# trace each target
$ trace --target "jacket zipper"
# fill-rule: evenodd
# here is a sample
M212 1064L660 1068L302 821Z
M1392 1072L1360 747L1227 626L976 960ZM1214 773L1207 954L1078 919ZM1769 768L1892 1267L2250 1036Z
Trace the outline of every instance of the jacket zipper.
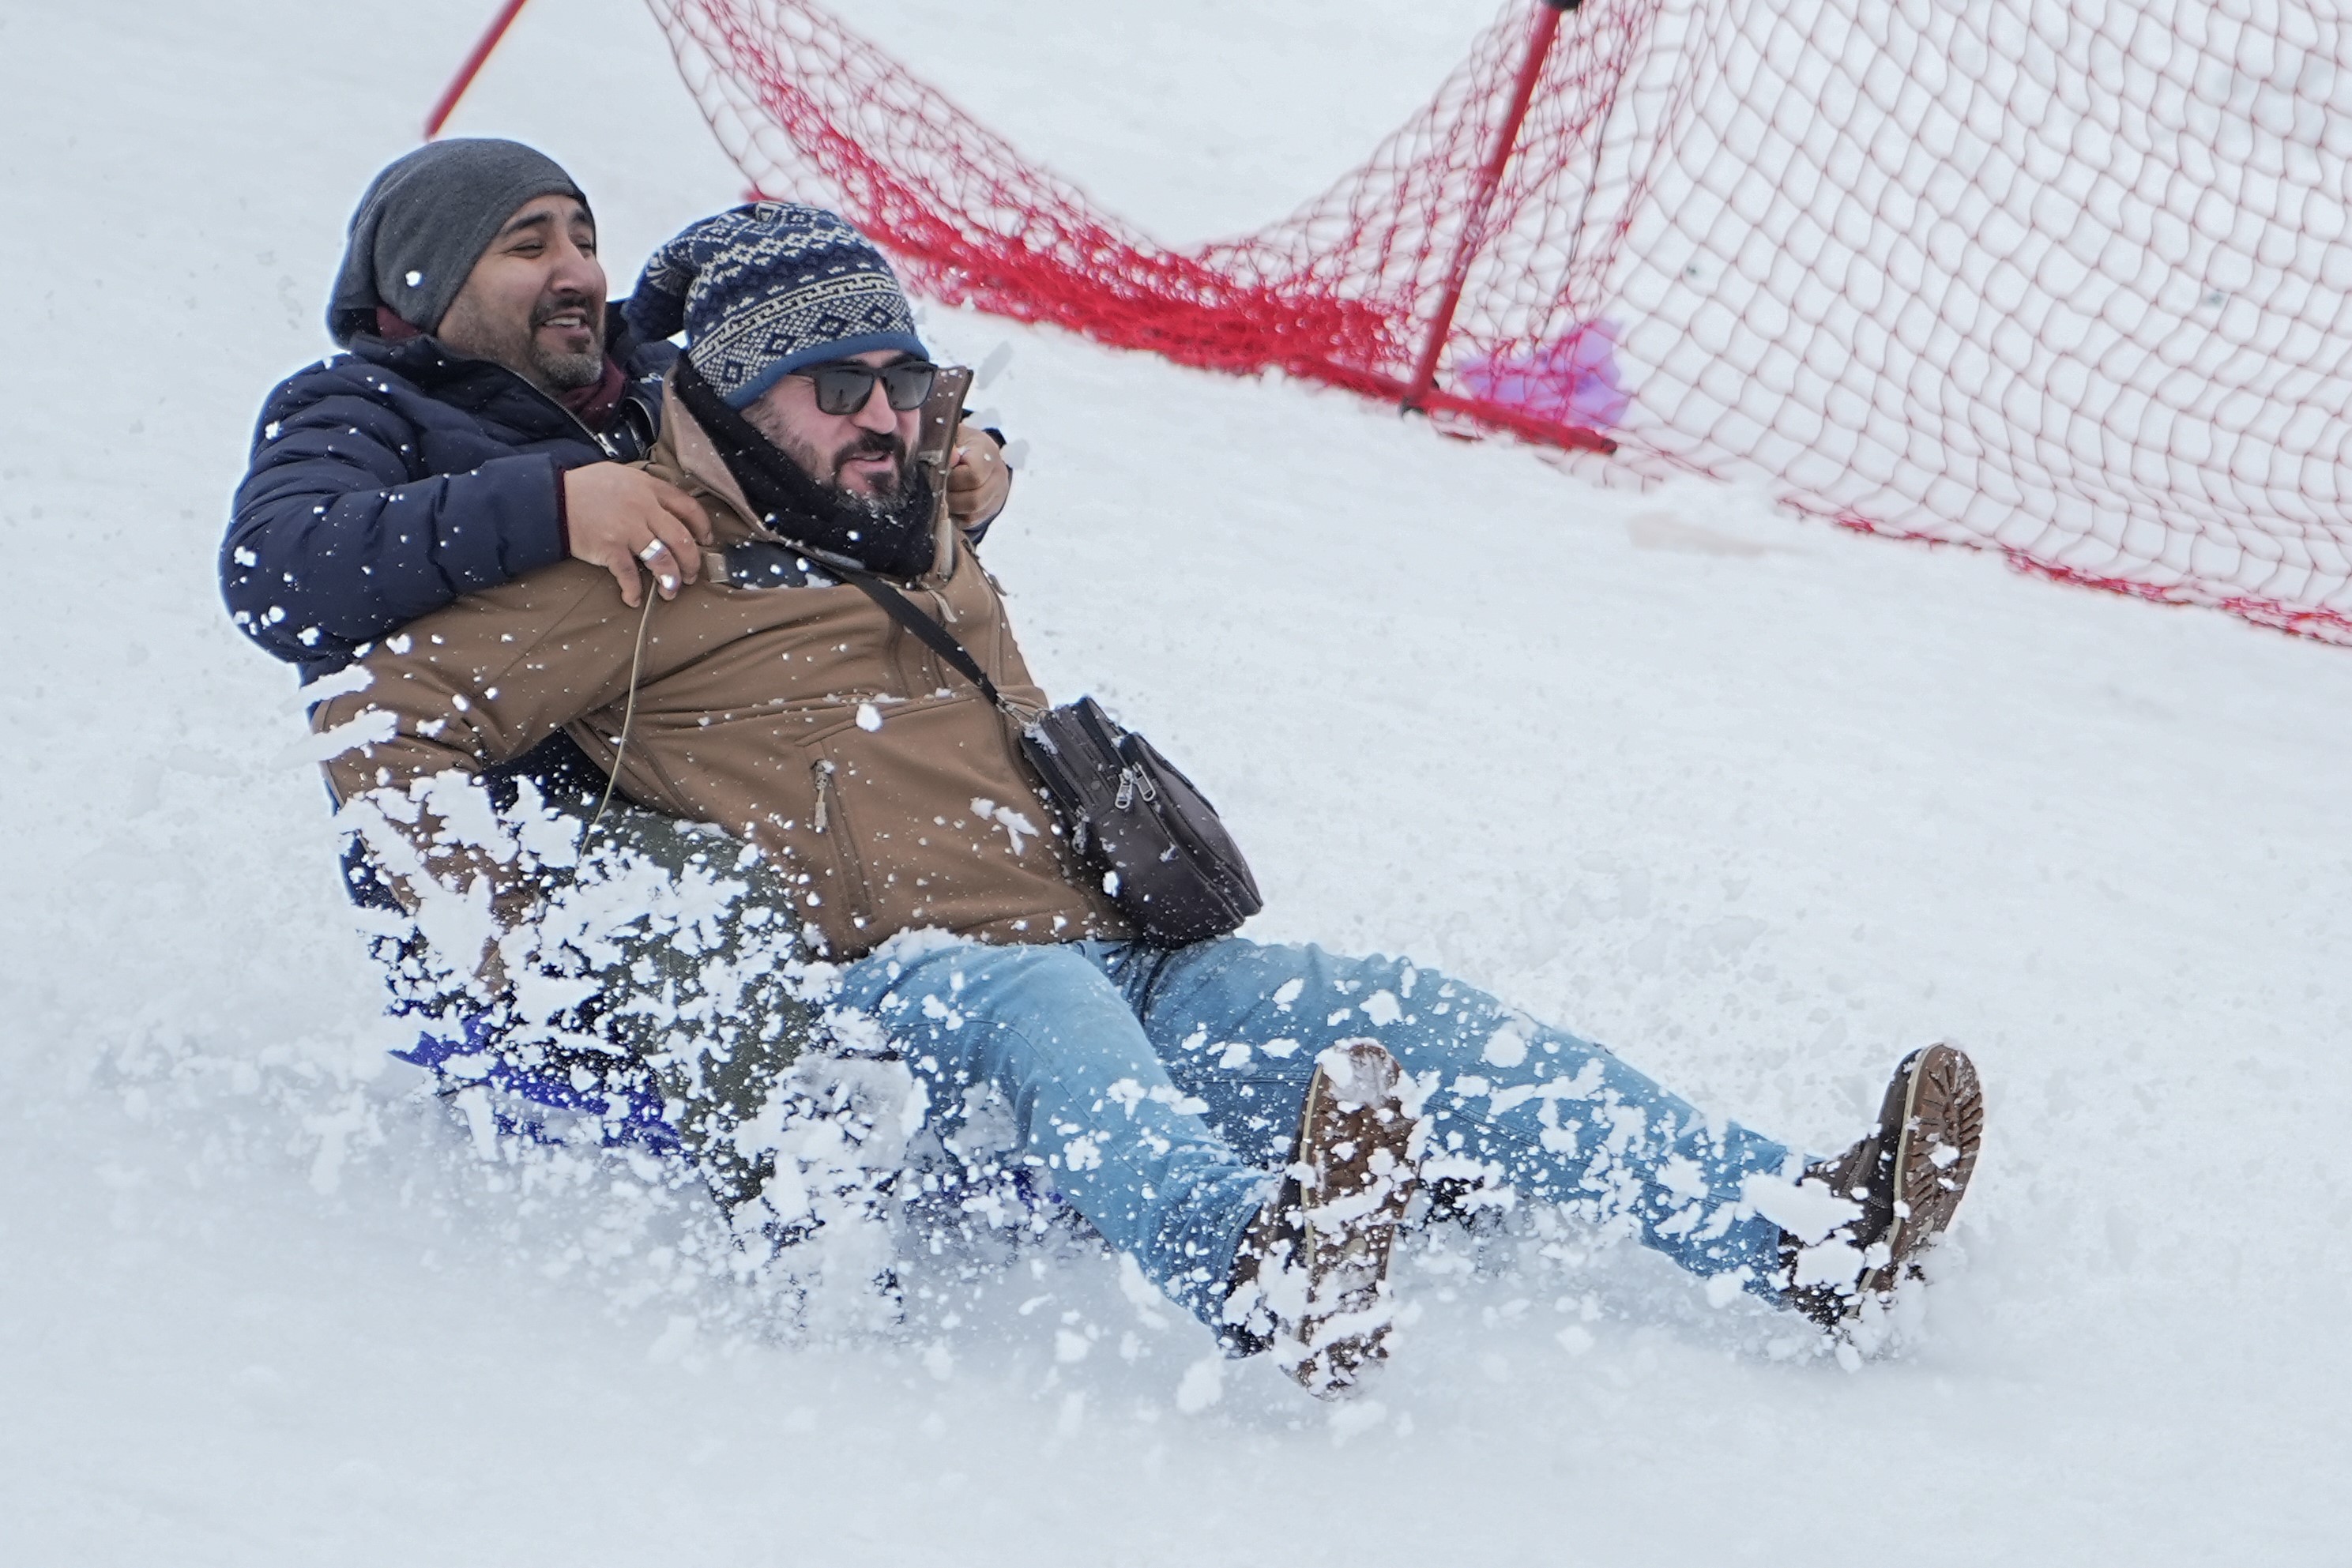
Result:
M608 437L592 429L575 413L536 387L532 387L526 382L524 385L541 398L579 429L610 460L619 460L619 449Z
M838 799L835 780L836 764L829 758L819 758L812 767L817 801L811 827L818 834L831 834L843 876L845 893L851 895L851 914L856 924L863 925L871 913L871 897L862 864L845 824Z

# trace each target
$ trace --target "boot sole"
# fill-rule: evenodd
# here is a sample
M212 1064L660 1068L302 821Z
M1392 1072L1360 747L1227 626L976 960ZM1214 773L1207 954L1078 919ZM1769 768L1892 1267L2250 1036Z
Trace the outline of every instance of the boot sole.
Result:
M1298 1323L1300 1358L1288 1368L1295 1379L1322 1397L1342 1395L1385 1355L1389 1333L1387 1285L1394 1239L1418 1183L1409 1154L1415 1122L1404 1113L1396 1093L1402 1072L1387 1051L1368 1039L1343 1042L1327 1051L1309 1085L1293 1165L1308 1166L1300 1176L1305 1240L1302 1249L1311 1270L1310 1308Z
M1975 1169L1982 1139L1984 1111L1980 1082L1970 1060L1957 1048L1940 1043L1921 1050L1904 1064L1905 1085L1895 1157L1896 1209L1887 1239L1888 1260L1865 1273L1856 1301L1887 1293L1900 1279L1916 1271L1916 1260L1951 1222Z

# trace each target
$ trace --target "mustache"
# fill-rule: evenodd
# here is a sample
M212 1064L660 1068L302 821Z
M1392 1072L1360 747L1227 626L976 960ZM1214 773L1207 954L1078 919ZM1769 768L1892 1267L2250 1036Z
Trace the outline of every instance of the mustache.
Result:
M592 329L601 324L601 312L599 302L591 300L583 291L566 290L542 300L533 307L530 320L530 327L535 330L548 322L554 315L570 310L584 310Z
M836 476L847 463L867 457L887 457L901 467L905 466L908 450L905 443L893 432L867 431L838 450L832 466Z

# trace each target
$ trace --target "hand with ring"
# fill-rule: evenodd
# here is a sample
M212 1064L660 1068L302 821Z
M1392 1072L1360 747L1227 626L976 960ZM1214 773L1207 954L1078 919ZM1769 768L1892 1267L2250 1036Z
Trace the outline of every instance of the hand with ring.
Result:
M571 556L612 572L626 607L639 607L643 571L649 570L663 598L674 598L682 585L696 580L701 568L700 547L713 542L709 521L699 505L677 488L637 468L606 461L570 470L560 476Z

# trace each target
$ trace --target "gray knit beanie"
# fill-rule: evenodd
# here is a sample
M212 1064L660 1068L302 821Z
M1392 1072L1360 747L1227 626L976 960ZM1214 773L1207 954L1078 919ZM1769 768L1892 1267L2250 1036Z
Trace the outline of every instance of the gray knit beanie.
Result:
M373 331L373 312L380 304L425 333L436 330L484 251L515 211L538 196L563 193L587 204L585 196L562 169L544 154L518 142L494 139L454 139L426 144L394 162L375 176L352 216L345 252L331 299L328 326L335 342L347 345L355 333Z
M633 329L648 340L688 332L688 358L729 406L744 409L786 374L805 366L886 349L926 356L907 297L887 264L871 243L837 215L815 207L760 201L701 220L660 247L649 260L625 309Z

